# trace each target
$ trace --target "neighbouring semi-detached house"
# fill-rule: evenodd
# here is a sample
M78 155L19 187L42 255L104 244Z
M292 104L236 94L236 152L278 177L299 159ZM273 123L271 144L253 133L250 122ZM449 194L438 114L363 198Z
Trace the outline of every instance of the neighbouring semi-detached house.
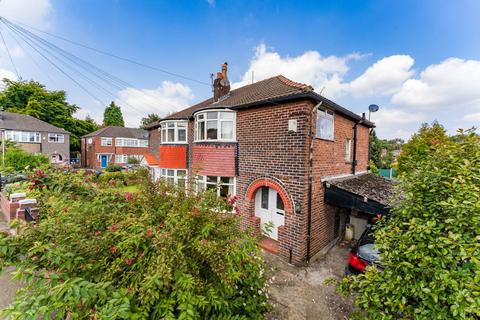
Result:
M28 152L44 154L51 159L51 162L56 164L65 163L69 163L70 159L70 134L65 130L28 115L0 111L0 130L6 140L14 141L20 148Z
M225 63L214 81L214 97L168 116L146 128L150 131L150 152L157 156L156 168L157 175L181 186L191 183L189 187L197 191L212 189L220 196L236 195L243 227L252 227L259 231L267 224L272 224L268 239L261 244L291 263L301 264L325 248L341 235L348 220L361 215L361 211L352 203L362 202L366 207L371 206L373 200L364 195L349 193L351 203L344 205L342 201L337 201L334 184L335 179L354 179L367 173L369 168L369 134L373 123L314 92L311 86L295 82L280 75L232 90L227 77L227 66ZM331 191L327 205L324 192L327 188ZM364 209L373 216L376 209Z
M134 158L140 162L143 160L144 156L148 151L148 131L141 129L112 126L108 126L81 137L81 151L82 157L81 162L83 167L99 169L105 168L109 165L114 165L125 166L128 162L129 158Z

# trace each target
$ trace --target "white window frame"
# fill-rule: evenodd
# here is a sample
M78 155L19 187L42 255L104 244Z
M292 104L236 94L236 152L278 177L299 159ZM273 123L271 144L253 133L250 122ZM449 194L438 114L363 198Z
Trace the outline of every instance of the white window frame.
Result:
M349 163L352 162L352 139L347 138L345 142L345 161Z
M236 142L236 112L231 110L225 109L213 110L206 110L195 114L195 130L194 134L195 138L195 142L212 142L216 141L221 142ZM207 121L214 121L216 120L217 124L217 139L207 139ZM232 138L230 139L221 138L222 134L222 122L232 122ZM199 123L204 123L204 139L200 139L198 129ZM228 114L233 114L233 119L222 119L221 114ZM207 115L210 113L217 113L216 119L207 119ZM203 115L203 119L199 118Z
M38 132L19 131L13 130L5 130L4 135L5 135L5 139L10 140L15 142L26 143L41 143L41 134ZM31 141L32 136L33 137L33 141ZM26 137L25 139L23 138Z
M188 177L188 170L186 169L182 169L164 168L160 168L160 178L165 179L167 182L169 178L173 178L173 182L175 186L178 186L178 181L180 180L184 180L185 184L185 190L187 189ZM185 172L185 173L184 177L179 175L179 171L181 171ZM169 173L173 173L173 175L171 174Z
M115 154L115 163L118 164L127 164L129 158L134 158L140 161L143 159L143 155L137 154ZM120 160L122 161L119 161Z
M120 138L115 138L115 146L120 147L138 147L147 148L148 146L148 140L146 139L142 139L128 138L118 137Z
M161 121L159 130L161 137L161 144L188 144L188 121L169 120L167 121ZM185 140L180 140L178 132L182 129L186 130L185 131ZM168 130L174 130L174 137L173 141L169 141L168 136Z
M217 196L221 197L220 196L221 185L222 186L232 186L233 190L233 194L227 195L230 196L235 196L236 194L236 177L228 177L216 176L217 180L216 183L210 182L208 182L207 176L200 175L196 175L198 176L195 176L195 192L199 192L206 191L207 189L207 185L216 185ZM225 183L221 181L221 178L231 178L233 179L233 183ZM214 176L208 176L211 177L216 177Z
M49 133L48 136L48 142L53 143L64 143L64 134ZM51 138L54 138L54 141L51 140Z
M109 137L101 137L101 146L113 146L113 138Z
M316 137L325 140L334 141L334 134L335 130L334 124L335 126L335 121L334 112L330 110L326 109L325 110L319 109L317 111L316 132ZM323 132L321 131L321 127L320 125L321 121L330 121L331 123L331 132Z

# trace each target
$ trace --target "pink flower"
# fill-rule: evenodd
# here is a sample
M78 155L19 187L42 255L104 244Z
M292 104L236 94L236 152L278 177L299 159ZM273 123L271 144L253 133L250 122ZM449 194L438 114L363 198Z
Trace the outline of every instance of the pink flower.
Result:
M100 230L96 230L98 231L95 231L95 235L97 236L101 235L101 231Z
M129 266L132 264L132 259L127 259L129 258L125 259L125 264Z
M118 248L114 246L112 247L111 247L110 251L112 251L110 252L114 254L118 252Z
M65 213L66 213L70 210L68 208L64 208L63 211Z
M118 230L118 226L115 224L113 224L113 225L109 227L109 230L112 232L114 232Z
M145 234L147 238L148 237L149 238L153 236L153 231L152 229L148 229Z
M133 194L129 192L128 192L124 194L124 196L126 200L127 202L128 200L128 202L133 200Z

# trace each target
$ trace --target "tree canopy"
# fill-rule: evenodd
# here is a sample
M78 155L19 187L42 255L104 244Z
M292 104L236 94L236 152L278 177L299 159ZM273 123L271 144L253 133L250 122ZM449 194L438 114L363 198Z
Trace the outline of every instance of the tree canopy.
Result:
M122 112L119 106L118 106L112 101L109 106L106 107L104 113L103 126L117 126L124 127L125 125L123 117Z
M389 140L383 139L379 139L374 129L371 134L370 141L370 155L371 159L377 168L390 168L394 160L394 156L393 151L396 150L400 150L400 149L404 142L403 140L398 138Z
M157 114L153 113L149 113L145 118L144 116L141 120L141 127L143 128L152 123L157 121L161 119L161 117Z
M0 104L5 111L26 114L66 130L71 133L70 141L71 147L71 151L76 151L80 150L80 137L98 129L98 125L93 121L77 119L73 117L74 113L80 108L74 104L67 103L65 91L61 90L55 91L47 90L43 84L35 81L15 81L4 79L4 89L0 93Z
M356 303L362 310L362 315L369 319L480 319L480 139L473 129L462 131L452 139L446 136L444 129L437 122L431 126L425 125L412 138L403 154L401 164L407 168L399 178L399 193L390 215L381 220L375 227L375 246L379 249L383 271L379 272L376 267L367 267L366 274L344 280L340 288L356 291Z

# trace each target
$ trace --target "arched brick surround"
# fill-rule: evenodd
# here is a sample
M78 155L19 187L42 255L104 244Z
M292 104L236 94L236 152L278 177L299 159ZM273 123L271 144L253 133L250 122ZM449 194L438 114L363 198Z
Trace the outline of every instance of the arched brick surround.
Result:
M293 204L288 194L282 185L274 180L270 178L265 177L254 180L247 189L246 196L245 196L248 201L254 200L255 194L257 190L261 187L269 187L275 190L280 196L284 204L285 212L288 213L293 213Z

